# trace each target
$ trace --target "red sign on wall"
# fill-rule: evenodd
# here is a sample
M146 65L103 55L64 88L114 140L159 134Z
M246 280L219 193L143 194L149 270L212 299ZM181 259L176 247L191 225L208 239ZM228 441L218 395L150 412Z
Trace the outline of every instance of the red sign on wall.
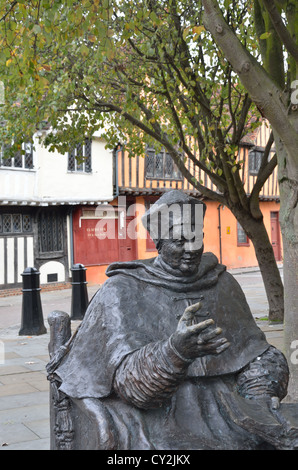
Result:
M115 261L130 261L137 258L137 245L136 240L130 238L126 235L125 228L120 232L125 235L119 238L118 231L118 218L103 218L105 219L82 217L82 210L80 209L73 214L73 233L74 255L74 263L80 263L86 266L109 264ZM132 217L126 217L126 227L131 221Z
M74 263L81 263L87 266L103 264L108 264L119 259L118 238L118 219L109 219L105 220L95 219L81 218L81 209L74 214L73 221L74 254ZM113 233L107 234L108 229L113 226Z

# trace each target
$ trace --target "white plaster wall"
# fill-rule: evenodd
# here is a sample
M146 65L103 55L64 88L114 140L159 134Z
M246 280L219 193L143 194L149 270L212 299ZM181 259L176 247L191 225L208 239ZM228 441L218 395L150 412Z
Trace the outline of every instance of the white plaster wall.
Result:
M7 284L13 284L16 282L22 282L22 274L25 268L30 267L34 267L33 239L33 237L26 237L27 241L27 247L26 254L27 260L27 264L25 267L25 244L24 237L20 236L17 239L17 249L15 252L15 237L0 238L0 285L4 284L5 278L4 252L5 248L5 244L4 240L6 240L7 246ZM17 279L15 279L15 275L14 268L15 262L17 267Z
M36 170L12 169L11 170L1 167L0 168L0 200L13 199L21 201L30 200L34 198L34 194L36 175Z
M59 199L82 201L85 199L89 201L93 199L96 201L103 200L111 200L113 197L113 167L112 152L105 149L105 143L97 138L92 141L92 173L76 172L69 172L67 162L68 156L56 153L51 153L45 148L41 146L37 147L38 171L38 188L37 192L38 197L46 200Z
M2 238L0 238L0 285L3 284L4 284L4 239Z
M35 148L34 153L34 169L30 170L13 168L9 169L0 167L0 200L14 200L18 202L34 202L39 203L44 201L46 203L66 201L64 203L70 202L111 201L113 198L113 158L111 150L106 150L104 141L98 137L94 137L92 144L92 173L68 172L68 154L62 155L57 152L51 153L39 141L36 137L34 143Z
M47 275L50 274L56 274L57 272L57 282L64 282L65 280L65 269L63 264L59 262L55 261L49 261L41 266L39 270L40 274L40 284L46 284L48 283L47 279Z

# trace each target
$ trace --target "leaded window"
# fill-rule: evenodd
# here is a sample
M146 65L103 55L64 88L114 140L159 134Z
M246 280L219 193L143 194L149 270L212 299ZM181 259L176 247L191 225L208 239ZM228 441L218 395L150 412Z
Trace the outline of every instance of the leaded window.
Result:
M21 214L15 213L11 214L5 213L0 215L0 233L7 234L15 234L24 233L24 234L32 232L32 223L30 214Z
M31 216L27 214L28 215L23 215L23 232L31 232L32 230Z
M254 150L252 150L249 154L249 173L252 175L257 175L259 171L264 153L264 150L256 149Z
M12 217L12 224L13 232L16 233L21 233L22 229L22 221L21 214L13 214Z
M63 217L55 211L48 210L50 211L43 211L39 216L39 232L40 252L48 252L63 251Z
M166 179L182 179L182 175L176 164L174 162L170 154L163 149L162 151L157 153L153 148L147 148L146 153L145 166L146 176L147 178Z
M3 217L3 233L12 233L12 215L10 214L4 214Z
M88 173L92 172L91 159L91 155L92 139L85 139L84 144L79 144L73 148L71 150L68 155L68 171L75 172L83 172Z
M0 147L0 166L3 167L17 168L30 169L34 169L33 156L33 143L23 143L22 148L13 155L9 157L5 156L5 150L7 150L4 145Z
M237 245L240 246L249 246L249 239L242 227L240 223L237 220Z

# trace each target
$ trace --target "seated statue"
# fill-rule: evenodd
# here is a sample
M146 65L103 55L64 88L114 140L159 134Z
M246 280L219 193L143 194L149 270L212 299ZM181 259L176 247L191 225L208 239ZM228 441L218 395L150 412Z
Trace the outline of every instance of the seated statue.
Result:
M74 449L131 450L264 449L298 449L297 416L296 406L280 403L287 393L288 369L286 359L280 351L269 344L254 319L239 284L212 253L203 253L202 225L206 207L204 203L179 191L168 191L146 213L143 220L157 247L158 256L153 259L111 264L107 270L108 279L91 300L84 318L74 336L53 355L48 366L49 377L56 388L55 406L62 405L63 425L55 424L60 436L68 433ZM164 214L168 215L168 231L160 226L164 221ZM65 420L65 409L70 417ZM194 229L196 223L201 234Z

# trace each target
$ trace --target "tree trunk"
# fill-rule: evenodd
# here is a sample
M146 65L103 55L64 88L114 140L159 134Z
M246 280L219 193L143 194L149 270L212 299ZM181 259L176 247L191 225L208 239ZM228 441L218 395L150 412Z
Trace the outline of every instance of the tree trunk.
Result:
M265 226L262 218L257 220L247 214L240 214L237 210L237 219L248 236L252 241L262 277L269 307L268 315L269 321L282 322L284 318L284 310L283 285L279 269L276 262L273 249Z
M298 205L297 201L298 195L298 161L297 157L298 139L298 113L296 105L289 113L289 108L283 94L265 72L248 53L240 43L235 35L227 26L221 14L216 0L203 0L204 10L204 25L210 32L237 74L253 100L260 108L274 130L278 161L280 196L280 218L283 241L284 259L284 350L290 369L290 379L288 391L288 401L298 401L298 356L295 352L298 348L298 300L297 296L298 286Z
M284 342L283 351L287 359L290 371L290 379L289 383L287 401L298 401L298 296L298 182L294 174L288 171L287 164L287 153L282 141L276 136L276 144L279 163L278 162L279 183L281 199L280 212L280 219L283 242L284 260L284 276L285 294L284 305L285 309L284 328Z
M287 359L290 372L290 379L288 389L287 401L297 403L298 399L298 389L297 385L298 381L298 314L297 310L298 298L298 248L297 243L293 244L286 236L283 237L284 251L284 280L286 288L285 303L284 341L284 353ZM298 211L296 206L296 219L298 221Z

